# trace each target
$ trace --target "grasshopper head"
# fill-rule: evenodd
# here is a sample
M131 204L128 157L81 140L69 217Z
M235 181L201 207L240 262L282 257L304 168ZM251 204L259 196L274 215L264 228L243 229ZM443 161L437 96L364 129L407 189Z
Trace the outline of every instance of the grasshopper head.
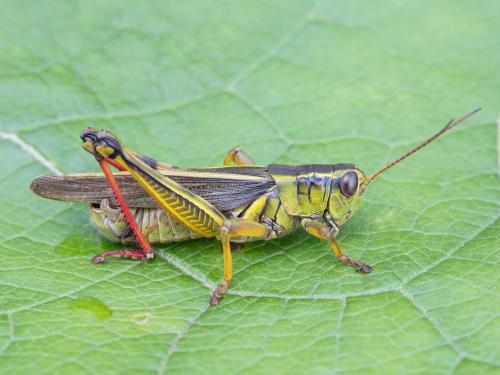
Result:
M355 212L359 207L360 203L368 182L367 176L359 169L354 166L335 171L333 177L333 184L330 193L328 211L336 225L340 225L347 221Z
M90 127L86 127L80 136L83 142L83 148L87 151L94 155L103 157L113 159L122 154L122 147L119 141L114 134L109 131L104 129L100 131Z

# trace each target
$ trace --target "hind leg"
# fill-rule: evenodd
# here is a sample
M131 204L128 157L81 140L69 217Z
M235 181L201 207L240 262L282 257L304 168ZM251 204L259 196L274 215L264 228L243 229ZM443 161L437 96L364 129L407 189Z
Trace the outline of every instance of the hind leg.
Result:
M112 256L128 258L134 260L147 260L153 258L153 249L142 233L132 214L128 205L118 185L114 176L109 167L110 164L122 172L127 169L122 165L112 158L105 158L96 150L96 144L99 145L100 132L88 126L81 135L84 149L93 155L98 163L103 172L105 177L111 188L114 196L126 221L133 232L135 238L141 249L142 250L122 250L106 251L92 258L92 263L99 263L104 261L106 257ZM154 160L146 157L147 161L143 163L157 163Z
M108 165L104 159L96 158L113 192L123 214L127 222L132 230L141 250L115 250L102 252L102 253L93 257L92 261L94 264L103 262L105 258L110 256L128 258L134 260L147 260L153 258L153 249L147 240L146 240L137 224L113 175L110 170Z

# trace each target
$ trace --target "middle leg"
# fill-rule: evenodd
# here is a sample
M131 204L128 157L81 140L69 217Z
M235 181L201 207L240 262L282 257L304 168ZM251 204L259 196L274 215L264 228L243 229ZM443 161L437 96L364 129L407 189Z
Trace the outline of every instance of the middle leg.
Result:
M249 237L265 239L269 238L271 230L267 225L243 219L232 219L227 221L221 226L219 237L222 245L224 261L224 269L223 280L215 290L210 300L210 305L217 305L225 292L227 291L232 279L232 263L231 244L230 240L239 237Z

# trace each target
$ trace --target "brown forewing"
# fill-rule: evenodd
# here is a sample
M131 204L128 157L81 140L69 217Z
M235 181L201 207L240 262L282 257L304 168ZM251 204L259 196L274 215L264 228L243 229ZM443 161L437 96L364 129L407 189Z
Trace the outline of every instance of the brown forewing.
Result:
M275 183L265 167L226 167L222 168L190 169L170 169L161 172L176 182L189 189L209 202L221 211L229 211L248 204L261 195L269 191L275 187ZM95 173L83 173L58 176L40 176L32 181L31 188L35 193L46 198L67 201L78 201L90 204L98 204L104 199L108 199L112 205L116 205L112 191L103 174ZM128 172L117 172L115 176L118 184L130 207L158 207L157 203L143 189L132 177Z

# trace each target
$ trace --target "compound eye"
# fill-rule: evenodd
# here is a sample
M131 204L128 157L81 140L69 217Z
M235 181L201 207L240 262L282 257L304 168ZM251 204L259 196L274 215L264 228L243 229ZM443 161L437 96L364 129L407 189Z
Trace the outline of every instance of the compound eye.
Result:
M356 173L354 172L348 172L342 176L340 183L340 189L343 195L347 197L351 197L356 193L358 185L358 178Z

